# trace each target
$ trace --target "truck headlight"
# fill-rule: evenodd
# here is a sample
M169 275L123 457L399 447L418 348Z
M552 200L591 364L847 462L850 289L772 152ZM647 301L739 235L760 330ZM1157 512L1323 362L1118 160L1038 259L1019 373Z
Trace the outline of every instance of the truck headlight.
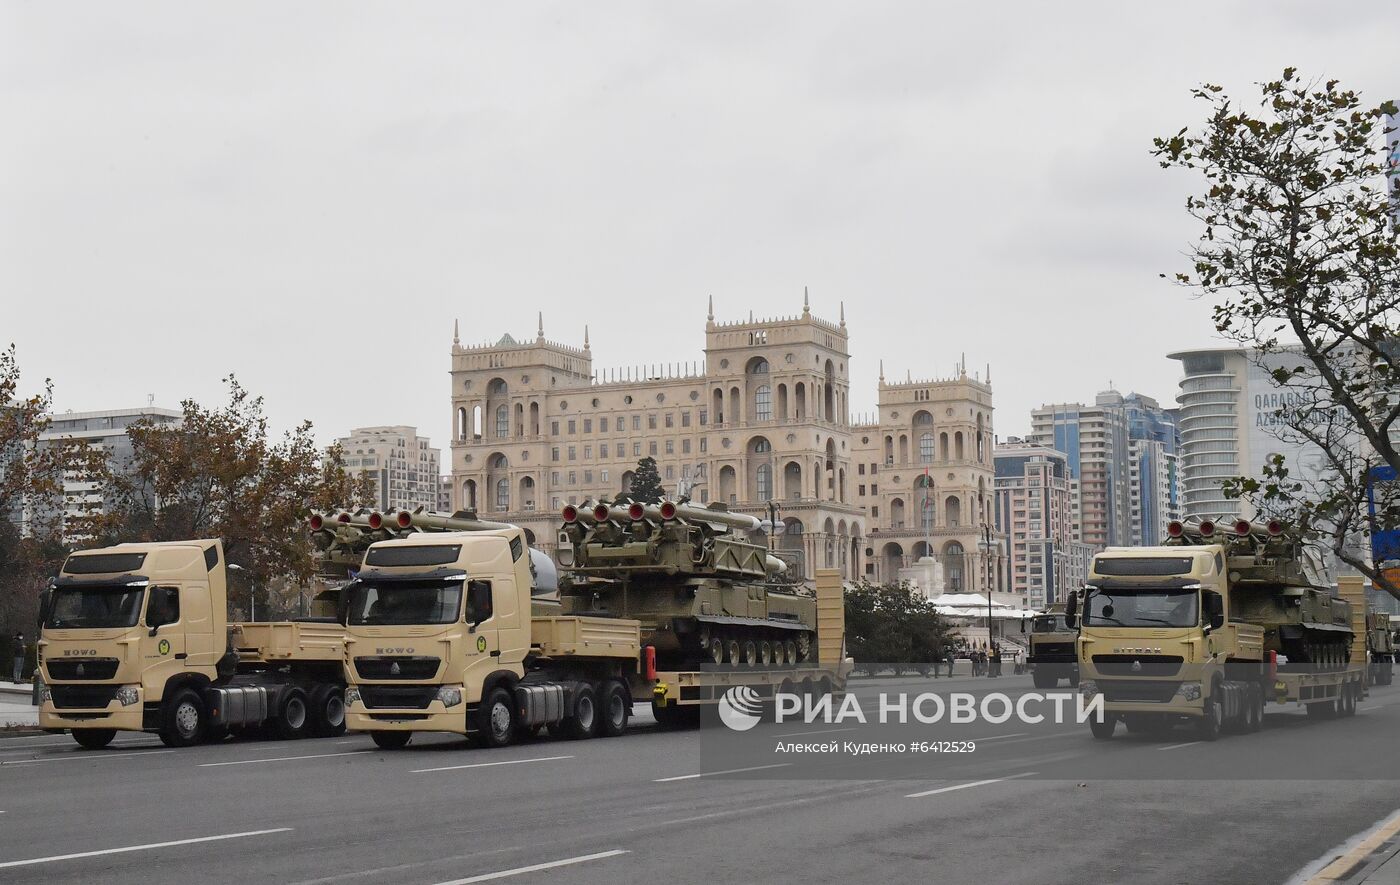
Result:
M1202 697L1201 682L1183 682L1178 688L1176 693L1186 700L1191 701L1199 700Z
M1091 697L1099 693L1099 690L1095 681L1091 680L1081 680L1079 686L1079 690L1082 696Z
M446 707L453 707L462 703L462 697L461 688L453 686L443 686L438 689L436 698Z
M354 704L361 702L361 694L357 687L349 686L344 690L343 701L347 708Z
M130 706L139 702L140 698L138 687L133 685L126 685L120 687L115 694L115 699L119 701L122 706Z

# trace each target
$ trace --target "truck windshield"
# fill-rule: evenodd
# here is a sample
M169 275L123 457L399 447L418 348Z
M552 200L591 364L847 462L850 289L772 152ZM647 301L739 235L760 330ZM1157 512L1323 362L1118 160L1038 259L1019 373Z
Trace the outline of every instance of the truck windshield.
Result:
M1032 622L1032 633L1072 632L1064 622L1063 616L1055 616L1042 616L1034 618Z
M459 577L447 580L397 581L376 583L372 580L363 580L351 587L348 609L349 625L400 625L445 624L456 621L460 610L463 582Z
M44 627L60 629L131 627L137 624L146 590L145 586L111 585L57 588L53 593L44 622Z
M1091 590L1087 598L1083 622L1085 626L1161 626L1180 627L1195 626L1198 622L1198 593L1193 590L1167 590L1159 588L1116 588Z

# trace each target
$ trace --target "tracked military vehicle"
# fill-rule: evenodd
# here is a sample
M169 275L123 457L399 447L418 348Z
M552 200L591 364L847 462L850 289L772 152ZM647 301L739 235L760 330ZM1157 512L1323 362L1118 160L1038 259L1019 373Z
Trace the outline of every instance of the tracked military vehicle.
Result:
M750 667L783 666L809 662L814 656L817 605L815 596L803 586L798 556L750 542L743 533L760 528L758 519L713 505L703 507L667 501L657 505L600 503L590 510L565 506L558 552L565 574L561 582L561 599L566 613L603 614L641 621L643 643L655 647L659 668L684 668L709 663Z

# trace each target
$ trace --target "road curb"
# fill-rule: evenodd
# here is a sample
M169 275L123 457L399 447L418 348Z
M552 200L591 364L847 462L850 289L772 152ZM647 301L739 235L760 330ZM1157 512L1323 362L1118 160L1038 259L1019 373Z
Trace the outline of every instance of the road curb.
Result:
M1400 852L1400 842L1396 841L1400 833L1400 810L1372 829L1353 846L1335 858L1314 875L1304 881L1304 885L1334 885L1338 883L1358 883L1368 881L1373 873Z

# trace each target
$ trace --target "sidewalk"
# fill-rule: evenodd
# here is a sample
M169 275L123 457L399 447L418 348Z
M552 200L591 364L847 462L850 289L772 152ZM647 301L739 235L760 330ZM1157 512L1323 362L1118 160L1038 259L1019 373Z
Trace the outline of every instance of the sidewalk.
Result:
M1396 813L1370 830L1355 837L1337 850L1337 854L1312 875L1300 880L1303 885L1400 885L1400 813Z
M31 686L26 683L14 683L0 680L0 728L18 726L38 727L38 709L30 703L31 697Z

